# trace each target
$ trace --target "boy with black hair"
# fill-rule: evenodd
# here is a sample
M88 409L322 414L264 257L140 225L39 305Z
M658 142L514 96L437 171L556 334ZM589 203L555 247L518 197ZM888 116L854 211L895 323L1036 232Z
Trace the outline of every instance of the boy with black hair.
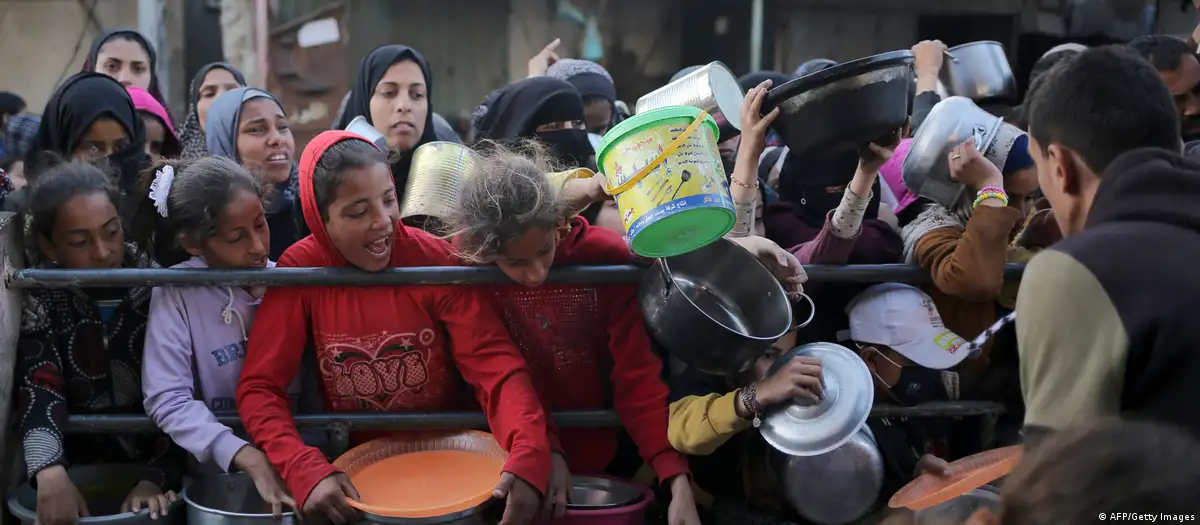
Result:
M1200 94L1197 89L1200 85L1200 63L1194 53L1195 49L1182 40L1168 35L1146 35L1132 41L1126 46L1143 57L1156 69L1173 96L1182 124L1182 136L1185 141L1193 141L1200 140Z
M1022 390L1026 407L1025 428L1027 442L1036 441L1040 432L1118 414L1178 424L1200 435L1200 412L1194 411L1194 401L1200 394L1200 325L1200 304L1183 291L1200 289L1200 274L1193 268L1200 255L1200 165L1180 157L1179 122L1171 95L1152 67L1129 50L1108 46L1086 50L1051 69L1034 95L1029 112L1030 152L1037 166L1039 182L1065 238L1033 258L1025 272L1016 304Z

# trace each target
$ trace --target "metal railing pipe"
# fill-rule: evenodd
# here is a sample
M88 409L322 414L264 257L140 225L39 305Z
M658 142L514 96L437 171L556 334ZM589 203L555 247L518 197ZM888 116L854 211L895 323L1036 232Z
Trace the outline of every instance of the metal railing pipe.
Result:
M485 428L487 424L483 412L447 412L423 413L377 413L303 414L294 416L297 427L325 427L344 424L349 430L435 430ZM962 417L1001 414L1008 410L1001 403L972 401L937 401L910 407L882 404L873 407L871 415L875 417ZM157 427L147 416L135 414L106 414L102 415L73 415L69 417L68 432L76 434L108 434L158 431ZM615 412L610 410L586 410L582 411L559 411L552 414L559 427L621 427L621 421ZM217 414L218 421L230 427L242 427L241 419L235 414Z
M243 286L256 285L279 286L381 286L406 285L512 284L510 280L496 267L408 267L388 269L373 273L345 268L208 269L129 269L107 270L31 269L15 270L6 279L9 288L114 287L157 286ZM812 283L872 283L892 281L918 283L930 281L928 271L912 264L880 264L876 265L806 265L805 269ZM629 283L640 281L645 269L638 266L621 265L617 266L583 266L559 268L550 272L547 282L553 284L579 283L584 284ZM1005 278L1019 278L1024 269L1024 264L1009 264L1005 270Z

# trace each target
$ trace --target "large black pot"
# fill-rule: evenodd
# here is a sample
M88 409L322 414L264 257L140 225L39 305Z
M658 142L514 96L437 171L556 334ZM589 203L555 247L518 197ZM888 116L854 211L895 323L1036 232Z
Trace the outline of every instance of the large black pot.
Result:
M756 257L731 240L723 238L702 248L677 256L658 259L643 276L639 290L639 299L647 329L667 352L699 370L715 374L735 374L746 369L792 327L792 307L785 291L770 271L759 262Z
M781 113L772 125L792 152L797 153L813 150L832 152L856 147L885 136L903 126L908 116L912 89L914 55L909 50L900 50L843 63L796 79L771 89L766 96L762 110L764 114L779 106Z

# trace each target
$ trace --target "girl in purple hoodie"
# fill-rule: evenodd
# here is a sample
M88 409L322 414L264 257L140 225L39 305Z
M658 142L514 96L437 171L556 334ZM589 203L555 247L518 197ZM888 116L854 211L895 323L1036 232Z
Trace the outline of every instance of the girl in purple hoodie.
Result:
M295 507L279 477L263 453L216 419L214 412L235 412L234 397L253 317L265 288L228 286L184 287L165 286L153 289L146 332L142 387L146 412L177 444L197 459L199 475L239 469L246 472L278 517L284 505ZM181 164L162 163L143 178L134 223L140 246L160 264L174 268L265 268L275 266L268 258L271 240L264 209L262 187L244 167L226 158L208 157Z

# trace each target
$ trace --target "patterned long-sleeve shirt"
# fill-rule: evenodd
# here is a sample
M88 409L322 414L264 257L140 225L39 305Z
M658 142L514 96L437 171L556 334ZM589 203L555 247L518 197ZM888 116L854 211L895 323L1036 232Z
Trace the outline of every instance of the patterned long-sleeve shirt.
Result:
M165 490L178 489L185 467L186 456L165 434L141 435L66 435L68 414L143 414L140 371L150 295L150 288L91 293L71 288L32 291L26 298L15 373L19 403L17 425L24 450L28 473L32 477L47 467L71 463L136 462L146 465L140 479L152 482Z

